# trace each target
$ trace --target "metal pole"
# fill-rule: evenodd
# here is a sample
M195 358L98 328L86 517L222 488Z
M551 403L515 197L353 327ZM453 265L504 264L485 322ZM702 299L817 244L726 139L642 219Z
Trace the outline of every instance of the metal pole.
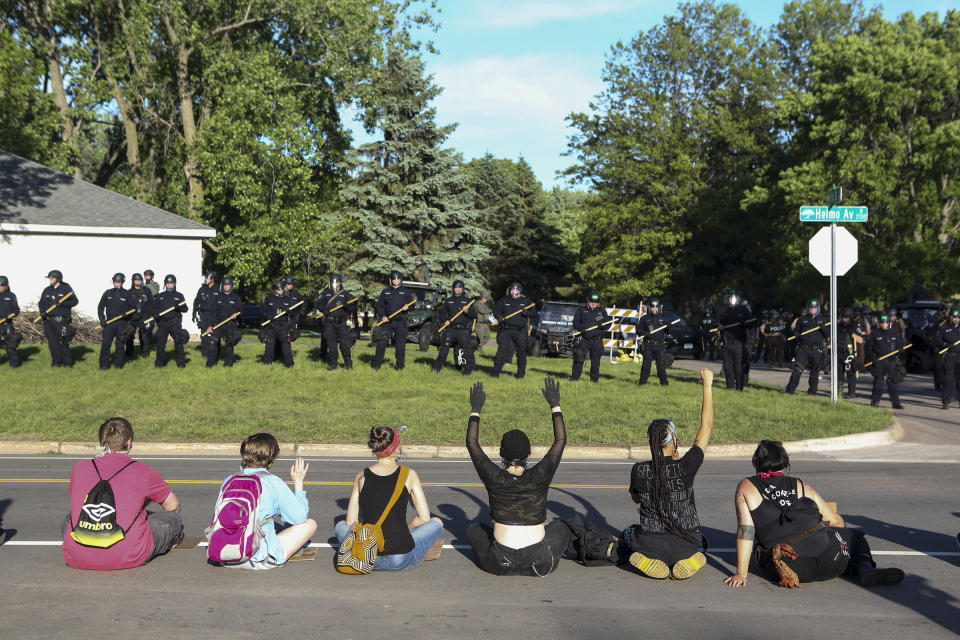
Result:
M831 403L836 404L838 400L838 374L837 341L837 289L836 266L836 223L831 223L831 259L830 282L830 317L831 327L830 331L831 339L830 357L831 361Z

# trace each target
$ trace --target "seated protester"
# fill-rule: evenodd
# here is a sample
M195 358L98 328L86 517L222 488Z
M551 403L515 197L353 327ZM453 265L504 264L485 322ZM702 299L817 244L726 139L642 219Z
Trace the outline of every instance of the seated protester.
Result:
M277 476L268 472L279 454L279 444L275 437L268 433L257 433L245 438L241 444L241 475L259 474L261 486L261 492L257 506L257 520L262 523L262 539L257 550L248 561L240 563L222 564L231 568L258 570L272 569L283 565L288 559L302 548L316 531L317 523L308 517L309 507L303 483L309 465L301 457L297 457L290 469L290 476L294 487L293 491ZM277 534L273 518L278 515L288 526Z
M70 566L78 569L108 570L138 567L167 552L184 537L179 501L156 469L128 457L133 445L133 430L129 421L118 416L104 421L99 430L99 441L103 449L95 458L78 462L73 468L69 486L72 509L62 524L64 561ZM101 480L108 480L113 496L112 500L101 491L97 505L87 500ZM162 511L148 513L145 506L149 500L162 506Z
M653 421L647 429L652 460L634 464L629 489L632 500L639 505L640 522L625 529L621 536L623 545L630 551L629 562L647 576L658 579L670 577L679 580L690 578L707 563L700 549L703 544L693 490L694 479L702 463L712 432L714 416L712 390L713 372L707 369L700 369L703 395L699 430L692 447L680 458L676 430L673 421L661 419Z
M377 554L374 571L397 571L415 568L424 560L434 560L439 557L442 547L443 524L439 518L430 516L430 511L418 474L407 467L408 474L400 496L387 515L381 527L384 541L383 550ZM398 462L403 454L400 436L394 427L379 426L371 428L367 444L377 458L377 462L359 472L355 478L345 521L337 522L334 532L338 543L342 543L354 523L377 523L395 491L402 468ZM417 515L407 524L406 508L411 499Z
M759 546L757 561L770 578L787 588L802 587L803 582L826 580L845 574L856 578L863 587L899 584L905 576L899 568L877 569L864 535L858 531L844 527L844 521L811 486L794 477L786 475L789 470L789 458L781 443L765 440L759 443L752 459L757 474L742 480L736 489L735 502L738 521L737 538L737 573L723 580L727 585L737 587L746 586L749 561L755 536Z
M542 391L551 408L555 440L544 458L531 468L527 469L527 459L530 454L530 443L525 433L519 430L511 430L503 435L500 448L501 466L492 462L483 451L478 441L479 418L486 396L481 382L477 382L470 390L471 413L468 422L466 446L479 476L488 493L493 526L474 522L467 529L466 534L479 568L496 575L546 576L556 569L572 535L571 529L559 518L546 525L546 506L548 489L561 459L566 440L565 427L559 403L559 384L548 376Z

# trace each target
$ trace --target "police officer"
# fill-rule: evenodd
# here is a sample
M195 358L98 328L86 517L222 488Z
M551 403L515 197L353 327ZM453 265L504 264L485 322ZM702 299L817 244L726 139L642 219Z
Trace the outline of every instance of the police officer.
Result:
M787 326L778 310L771 310L769 316L760 327L760 332L764 337L769 357L769 362L772 367L786 367L785 352Z
M222 340L223 363L225 367L232 367L234 363L234 346L239 343L242 335L238 327L238 319L242 310L242 303L238 295L233 289L234 280L232 276L225 276L222 281L220 294L216 298L216 309L214 319L214 325L221 325L213 331L212 345L208 354L206 366L210 368L216 364Z
M797 343L797 354L792 365L791 376L786 388L787 394L793 394L798 386L802 374L805 369L809 369L808 388L807 393L811 395L817 393L819 374L825 359L825 347L829 334L829 329L823 316L820 312L820 306L818 300L810 299L806 308L807 313L796 319L791 327Z
M279 347L285 367L291 368L294 364L289 338L289 330L291 323L290 303L291 299L286 293L284 281L278 280L271 285L273 293L265 298L260 309L260 323L267 322L261 329L266 346L262 360L264 364L272 364L275 358L277 347Z
M485 345L489 342L491 333L490 317L492 313L488 294L484 291L474 305L477 315L475 322L475 330L478 342L478 351L482 353Z
M656 362L659 381L661 386L667 386L669 383L667 378L665 362L665 348L664 343L669 329L669 325L666 319L662 314L662 306L660 301L655 298L650 301L649 313L645 314L639 321L637 326L638 336L643 338L643 360L638 384L642 385L646 384L651 370L652 363Z
M73 367L73 361L69 349L69 343L76 331L71 325L71 309L78 304L78 298L69 284L62 281L62 273L58 270L52 270L48 273L49 285L42 291L39 301L40 316L44 322L44 330L51 356L51 366L58 367Z
M155 273L151 269L147 269L143 272L144 280L144 286L150 290L152 296L156 297L160 291L160 284L154 280Z
M849 308L842 308L840 314L840 321L837 328L838 342L838 366L842 372L838 371L841 380L846 379L847 385L847 398L856 398L856 386L858 370L863 365L863 338L857 331L857 325L853 318L853 310Z
M212 357L215 363L217 355L216 342L213 336L212 327L216 323L215 319L217 308L217 301L220 294L220 288L217 284L218 273L210 271L205 274L205 282L198 291L193 302L193 321L198 325L201 336L201 353L203 358L209 362L212 352Z
M16 369L20 364L17 348L23 336L14 328L13 319L21 313L16 296L9 288L9 279L5 276L0 276L0 341L3 342L10 366Z
M178 368L185 368L184 344L189 340L189 333L182 328L182 314L188 310L184 295L176 289L177 278L172 274L168 274L164 279L164 290L154 298L154 315L157 329L156 340L156 353L155 368L162 368L166 363L166 344L168 336L173 336L175 358Z
M751 319L749 310L743 304L736 292L730 292L726 297L724 306L718 314L718 329L722 339L721 351L723 363L723 368L727 389L743 390L745 384L744 371L744 363L746 354L747 332L749 328L748 324Z
M934 314L929 323L929 328L924 330L924 334L925 338L929 344L935 346L940 344L938 334L949 322L949 311L943 304L938 311ZM943 381L945 370L944 355L939 354L939 346L933 355L933 374L935 391L942 394L943 390Z
M943 409L948 409L952 400L956 397L960 402L960 308L951 308L948 313L948 322L937 332L937 338L934 343L938 352L943 349L948 349L943 356L943 375L941 396Z
M507 295L499 300L495 306L494 315L498 322L498 333L497 338L498 348L494 362L494 369L490 375L498 377L505 363L512 358L515 349L517 354L517 367L516 379L524 378L527 356L527 341L532 329L531 320L536 316L536 310L532 302L527 297L522 295L522 285L518 282L513 282L508 288Z
M123 368L125 356L125 344L128 336L132 335L132 328L129 319L136 310L137 306L133 296L127 291L122 288L125 278L123 273L115 273L112 280L112 287L104 292L99 302L97 310L102 331L102 341L99 359L99 370L108 370L110 366L110 353L111 343L115 343L114 367L118 369Z
M699 331L700 351L699 358L703 360L706 354L706 359L711 360L715 359L717 340L717 332L712 330L718 326L713 315L713 307L708 305L705 309L699 325Z
M352 370L352 362L351 351L356 334L352 328L347 325L347 321L356 311L356 303L353 298L343 287L343 276L339 274L331 274L329 281L329 286L319 294L314 308L320 313L323 321L323 337L327 344L327 368L331 371L337 369L338 359L338 346L343 358L344 368Z
M897 377L896 371L899 365L896 355L882 358L902 348L904 344L903 338L897 330L893 328L890 316L886 314L881 314L878 320L879 328L872 332L866 342L866 355L872 362L873 387L870 405L874 407L878 406L883 393L883 386L885 381L893 409L902 409L899 399Z
M471 332L473 321L478 315L474 305L465 294L465 286L463 280L455 280L452 286L453 295L447 298L440 307L438 317L441 324L441 342L433 368L437 372L441 371L451 346L455 345L462 351L466 361L462 371L462 375L469 375L475 370L475 360L472 343Z
M126 342L126 356L131 359L134 355L134 339L139 335L141 357L145 358L149 357L153 336L154 326L153 322L147 323L143 321L150 319L153 314L153 294L144 284L143 277L138 273L134 273L131 278L132 286L129 290L137 309L131 317L131 321L135 329Z
M605 331L609 330L608 324L611 318L600 304L600 294L596 291L591 291L588 297L586 306L578 309L573 320L573 328L580 333L575 339L579 342L574 346L573 363L570 381L576 381L580 379L585 359L589 355L591 361L590 374L590 380L595 383L599 381L599 373L600 363L603 353L602 339Z
M415 303L417 297L402 285L402 274L394 269L389 276L389 286L382 290L375 305L375 313L379 321L373 332L376 345L375 359L372 366L375 371L382 365L386 348L391 336L394 338L395 350L395 370L402 370L404 366L406 342L408 331L406 320L407 314L406 310ZM330 344L329 349L334 349L336 345Z

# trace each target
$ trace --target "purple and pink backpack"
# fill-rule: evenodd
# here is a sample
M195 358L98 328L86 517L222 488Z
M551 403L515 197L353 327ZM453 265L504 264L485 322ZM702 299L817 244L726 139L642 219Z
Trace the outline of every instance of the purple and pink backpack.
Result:
M207 553L210 561L219 564L238 564L250 560L257 550L263 537L262 525L271 518L258 521L257 510L261 493L261 485L260 474L237 474L228 479L221 488L210 525L204 532L208 541Z

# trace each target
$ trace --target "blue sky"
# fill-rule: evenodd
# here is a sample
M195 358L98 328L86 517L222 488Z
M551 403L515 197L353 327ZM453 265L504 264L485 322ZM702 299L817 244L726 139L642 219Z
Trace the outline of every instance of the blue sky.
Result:
M604 60L611 46L659 23L665 15L676 13L677 2L655 2L651 0L438 0L440 31L429 35L439 50L439 55L425 55L427 70L444 90L435 102L439 124L460 123L447 143L469 160L489 152L498 157L516 159L524 156L546 188L563 183L554 173L570 165L572 160L561 155L566 149L568 130L563 119L571 112L586 110L592 97L602 90L601 74ZM918 15L934 10L942 17L951 4L944 0L893 0L883 4L883 14L890 20L909 10ZM782 3L753 0L736 3L751 21L763 27L773 25L781 15Z

